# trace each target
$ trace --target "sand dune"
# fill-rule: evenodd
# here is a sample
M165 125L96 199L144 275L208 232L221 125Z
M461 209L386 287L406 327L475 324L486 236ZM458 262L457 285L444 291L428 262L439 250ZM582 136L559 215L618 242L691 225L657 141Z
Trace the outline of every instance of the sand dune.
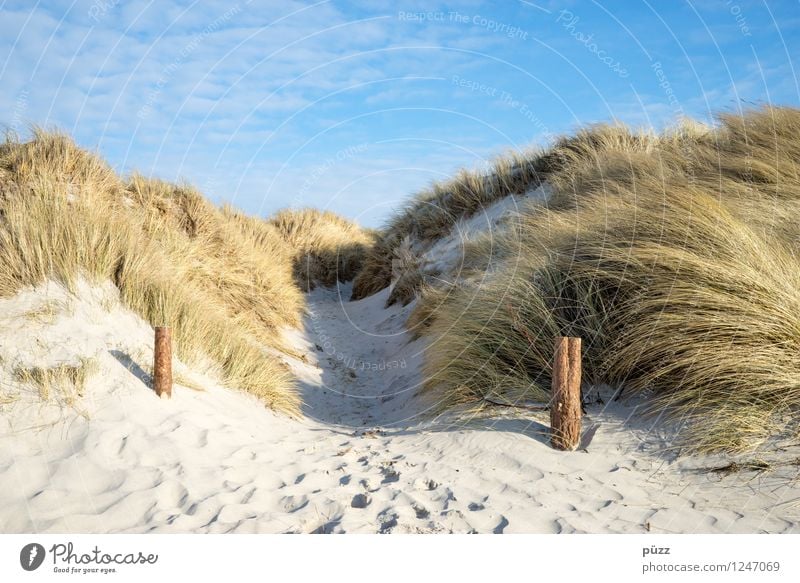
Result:
M213 206L194 190L135 176L122 181L107 165L63 136L36 132L33 142L6 144L4 175L11 184L40 187L8 191L3 208L6 261L0 310L0 533L30 532L509 533L603 532L710 533L800 532L800 497L795 486L800 457L796 435L784 435L796 384L794 255L778 253L762 232L776 230L779 243L793 249L794 163L760 167L765 190L777 176L787 196L783 215L753 213L749 189L723 209L706 195L672 196L663 206L658 182L655 206L595 196L597 237L580 248L606 250L606 206L649 216L657 253L647 261L676 253L683 266L683 236L689 217L698 248L693 277L661 281L671 299L676 281L686 282L686 293L670 317L641 324L624 367L611 377L596 376L597 348L586 334L585 380L600 378L628 390L623 401L608 386L584 386L584 433L577 452L556 452L549 446L549 413L516 407L490 407L487 396L537 398L548 393L530 376L548 371L552 336L567 333L550 317L565 306L547 304L562 288L546 291L550 248L536 238L561 224L570 242L575 240L570 209L582 199L564 186L576 171L593 176L596 153L614 168L621 153L639 158L643 184L652 152L673 153L676 185L683 181L681 142L712 158L723 145L736 162L742 127L764 160L772 160L773 137L792 145L797 133L768 123L767 113L797 123L796 111L756 113L741 123L724 116L720 146L703 127L656 135L633 135L623 128L596 128L562 140L547 154L500 159L489 174L466 172L419 195L379 234L328 213L289 210L267 222ZM176 351L174 399L159 400L150 386L154 323L176 326ZM644 414L656 390L640 376L643 358L654 374L668 368L672 385L662 379L662 395L687 394L679 370L696 373L681 416L662 406L656 418ZM61 177L78 159L84 172L82 195L58 198ZM677 450L699 427L709 433L716 448ZM660 336L661 353L637 343L663 322L677 323ZM660 244L666 209L687 211L671 215L678 243ZM737 161L729 170L728 185L752 187ZM603 323L642 303L633 300L616 310L591 312ZM714 330L714 344L674 339L688 326L702 339ZM630 280L628 238L618 240L623 275ZM703 409L689 408L712 384L718 398ZM645 267L634 299L655 288ZM758 396L770 387L781 406L772 410ZM643 320L635 315L608 332L614 343L625 325ZM752 448L739 455L698 455L708 451L741 451L740 440ZM568 245L562 255L568 265L581 254ZM661 364L689 351L677 369ZM712 163L705 179L715 181L720 170ZM585 308L603 295L590 288ZM743 268L750 268L751 286L742 285ZM109 243L98 261L97 240Z

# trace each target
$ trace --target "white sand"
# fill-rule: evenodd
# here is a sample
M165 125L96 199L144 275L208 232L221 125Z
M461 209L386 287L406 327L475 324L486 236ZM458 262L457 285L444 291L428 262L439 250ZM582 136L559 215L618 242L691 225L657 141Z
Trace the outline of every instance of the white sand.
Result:
M441 276L450 281L458 280L463 267L464 247L468 243L487 233L493 235L502 231L506 220L529 205L538 204L548 201L552 189L545 183L519 195L509 195L499 199L491 205L483 208L470 217L459 219L443 237L433 241L412 240L412 248L421 258L421 269L426 273Z
M274 415L251 396L217 386L209 375L193 374L206 388L204 393L177 386L172 401L159 400L137 375L136 363L145 364L151 358L152 328L118 305L113 287L93 288L81 284L75 297L53 284L0 301L0 400L13 400L0 406L0 532L646 532L800 532L799 491L788 482L793 472L721 476L695 472L692 468L727 463L720 459L671 459L662 454L668 436L625 421L634 413L631 405L590 405L586 421L588 446L584 452L554 452L546 442L546 413L457 422L422 418L423 404L415 396L424 341L411 342L402 325L409 308L383 309L387 291L358 302L342 303L336 290L318 290L309 297L311 313L303 330L288 333L295 347L306 350L306 362L291 362L300 380L307 418L299 422ZM42 406L31 388L16 383L12 373L16 365L74 362L81 357L96 357L101 368L76 406ZM791 460L799 455L791 448L779 455ZM178 362L180 374L191 374Z

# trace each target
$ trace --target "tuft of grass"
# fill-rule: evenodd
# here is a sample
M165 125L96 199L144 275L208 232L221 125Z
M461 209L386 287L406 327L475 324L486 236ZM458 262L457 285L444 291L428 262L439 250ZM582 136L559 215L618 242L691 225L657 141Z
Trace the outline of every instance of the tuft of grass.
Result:
M697 472L719 475L721 479L736 474L751 473L756 477L788 467L800 467L800 458L778 461L755 458L749 460L733 461L721 466L702 468ZM796 481L796 477L792 481Z
M24 317L32 321L51 324L61 315L69 311L69 303L59 300L49 300L30 310L24 314Z
M0 394L0 406L13 403L17 401L19 397L15 395L7 394Z
M109 165L93 153L77 147L69 137L57 132L50 132L35 126L32 131L32 139L22 143L16 135L7 132L4 143L0 144L0 197L12 192L37 192L48 191L53 196L80 197L104 199L117 195L123 188L122 182Z
M205 392L206 390L201 384L193 380L186 375L180 373L176 373L174 377L174 382L181 386L197 392Z
M625 393L646 395L648 413L681 421L683 444L695 451L738 451L749 448L777 431L777 421L800 406L800 261L796 215L800 198L800 110L764 108L740 116L725 114L714 129L685 124L660 136L628 133L622 128L592 128L559 142L546 167L554 195L549 207L530 208L507 233L501 266L481 283L458 286L435 300L437 308L424 308L431 343L426 362L426 394L442 408L500 397L504 403L548 400L553 336L576 335L584 339L584 369L587 381L625 387Z
M310 291L318 285L329 286L352 280L361 268L367 251L374 244L374 234L352 222L331 212L307 208L298 210L289 209L278 212L269 219L269 224L274 226L292 250L293 275L298 286L305 291Z
M71 406L75 404L77 400L85 395L86 384L90 378L98 372L99 368L97 360L93 358L82 358L75 364L62 363L51 367L16 367L14 371L14 377L19 382L32 385L37 389L40 397L44 402L53 399Z
M422 286L424 279L420 259L411 247L410 239L406 238L394 251L394 257L392 261L393 281L392 288L386 302L386 308L398 302L404 306L408 304L415 299L417 292Z

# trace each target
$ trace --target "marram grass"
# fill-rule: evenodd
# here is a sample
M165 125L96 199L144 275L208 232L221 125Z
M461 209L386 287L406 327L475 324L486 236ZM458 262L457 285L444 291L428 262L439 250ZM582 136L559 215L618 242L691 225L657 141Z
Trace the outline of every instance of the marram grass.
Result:
M800 198L800 110L766 108L740 116L724 115L713 129L686 124L661 136L626 134L624 129L593 128L559 142L560 156L543 155L551 161L546 179L555 191L548 207L530 207L519 217L498 244L500 267L480 280L474 278L449 289L424 292L410 321L428 337L425 394L442 409L465 404L480 406L487 398L513 402L549 399L553 336L576 335L583 337L585 381L625 387L623 395L643 394L648 413L680 420L682 444L695 451L736 451L750 448L778 430L778 422L793 417L800 402L800 267L798 217Z
M72 140L61 134L35 130L31 141L22 142L10 135L0 146L0 296L9 296L53 278L70 286L81 276L99 282L110 280L119 288L123 303L153 325L172 326L178 357L187 362L216 362L227 385L253 393L277 411L299 415L300 404L292 375L268 348L283 350L278 332L281 327L298 325L304 308L303 294L297 280L297 253L293 242L275 224L228 209L217 208L189 185L177 185L137 175L120 179L101 158L76 146ZM304 234L304 228L315 229L318 225L302 221L292 236L313 239L316 246L306 253L312 256L321 247L330 255L344 239L367 241L369 236L342 219L340 226L331 214L320 233ZM348 247L348 261L356 265L358 251ZM328 283L332 277L322 268L315 275ZM291 220L291 211L281 215L284 221Z

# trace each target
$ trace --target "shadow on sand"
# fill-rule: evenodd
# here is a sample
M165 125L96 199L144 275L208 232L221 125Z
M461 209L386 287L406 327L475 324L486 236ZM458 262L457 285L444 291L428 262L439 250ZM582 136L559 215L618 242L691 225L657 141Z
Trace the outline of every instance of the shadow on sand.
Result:
M109 350L109 352L119 363L150 389L152 390L152 376L144 370L141 366L130 357L130 355L122 351L115 349Z

